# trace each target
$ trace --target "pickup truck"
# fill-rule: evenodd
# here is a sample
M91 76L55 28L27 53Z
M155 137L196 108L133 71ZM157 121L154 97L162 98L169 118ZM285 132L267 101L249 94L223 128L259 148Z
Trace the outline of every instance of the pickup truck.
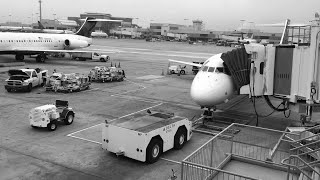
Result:
M6 81L5 89L9 92L13 91L22 90L30 92L31 91L33 87L39 86L43 86L45 83L47 79L48 75L48 70L42 70L38 68L34 69L13 69L8 71L9 78Z
M88 59L93 60L100 60L102 62L106 62L110 60L110 57L107 55L103 55L99 53L93 52L75 52L71 54L72 59L84 61Z

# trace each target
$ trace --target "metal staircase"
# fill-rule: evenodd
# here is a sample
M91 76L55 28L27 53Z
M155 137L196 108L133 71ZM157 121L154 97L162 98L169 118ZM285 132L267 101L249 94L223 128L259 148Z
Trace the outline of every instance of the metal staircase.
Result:
M297 172L300 173L298 180L320 180L320 135L319 131L320 125L309 128L300 127L294 128L288 128L282 137L282 141L286 141L290 146L290 156L282 160L282 164L288 166L288 171L287 180L291 180L292 174ZM272 157L272 154L269 156Z

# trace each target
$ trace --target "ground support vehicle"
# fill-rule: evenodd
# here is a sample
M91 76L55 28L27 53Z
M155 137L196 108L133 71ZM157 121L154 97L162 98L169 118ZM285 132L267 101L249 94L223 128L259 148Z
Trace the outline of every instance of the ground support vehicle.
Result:
M93 60L100 60L102 62L106 62L110 60L110 57L107 55L103 55L99 53L95 52L73 52L75 53L71 53L71 57L72 59L84 61L88 59Z
M123 71L121 68L113 67L97 66L91 70L90 71L88 76L89 76L90 81L98 82L102 82L119 81L123 81L125 77L124 69Z
M173 66L169 66L169 68L168 68L170 73L173 74L179 74L183 75L186 74L186 69L185 71L186 67L187 66L175 65L171 65Z
M37 69L13 69L8 71L9 77L6 81L5 89L9 92L18 90L22 90L30 92L31 91L33 87L39 86L43 86L46 82L47 78L48 70L42 70L39 68L35 68Z
M193 74L197 74L200 69L200 67L196 66L192 66L192 68ZM202 64L205 62L192 62L198 64Z
M90 84L89 77L85 75L81 75L77 73L66 74L60 73L53 73L50 77L46 85L45 86L46 91L63 92L75 92L84 90L89 89Z
M68 106L68 101L58 100L56 100L56 104L55 105L51 104L41 106L31 109L30 113L29 114L29 119L31 127L35 128L38 127L45 127L49 129L47 130L53 131L57 129L57 125L59 121L61 121L68 125L72 124L75 116L75 114L71 107Z
M186 118L165 113L157 112L152 112L148 109L148 113L135 114L134 117L127 117L116 120L110 123L106 121L102 128L102 148L111 152L144 162L153 163L157 161L161 154L173 148L177 149L181 149L184 145L192 137L192 122Z

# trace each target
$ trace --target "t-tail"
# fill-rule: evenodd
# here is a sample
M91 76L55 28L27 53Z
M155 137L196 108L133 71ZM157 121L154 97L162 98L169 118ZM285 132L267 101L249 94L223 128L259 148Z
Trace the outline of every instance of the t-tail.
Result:
M89 20L94 19L96 18L88 17L87 17L84 22L80 28L76 33L76 35L84 36L86 37L90 37L93 30L97 22L98 21L91 21Z
M45 29L45 27L43 25L39 20L38 23L38 27L41 29Z

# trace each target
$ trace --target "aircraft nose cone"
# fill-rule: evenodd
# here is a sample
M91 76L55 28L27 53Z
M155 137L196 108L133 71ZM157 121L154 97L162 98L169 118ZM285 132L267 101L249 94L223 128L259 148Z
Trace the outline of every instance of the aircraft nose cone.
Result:
M190 94L192 99L199 105L203 107L212 107L219 104L223 102L231 96L233 92L233 83L231 79L232 78L227 75L222 73L217 74L205 72L199 72L194 79L192 83L191 88Z

